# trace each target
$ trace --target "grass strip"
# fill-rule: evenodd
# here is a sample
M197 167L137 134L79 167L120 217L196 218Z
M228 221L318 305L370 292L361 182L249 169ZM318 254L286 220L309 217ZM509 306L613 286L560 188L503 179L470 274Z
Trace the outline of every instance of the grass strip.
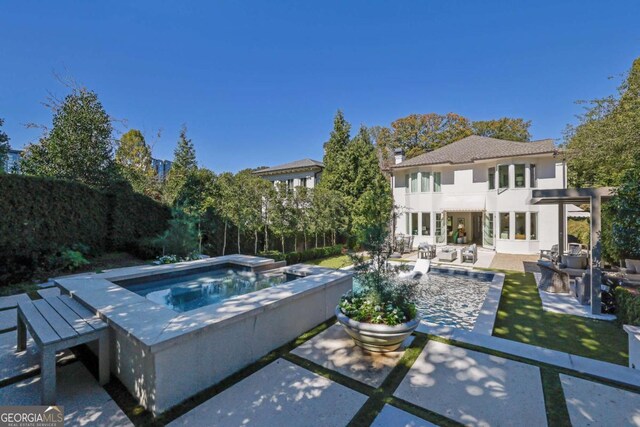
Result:
M569 414L567 407L563 389L560 380L559 373L555 370L548 368L541 368L540 370L545 403L548 425L553 426L571 426Z

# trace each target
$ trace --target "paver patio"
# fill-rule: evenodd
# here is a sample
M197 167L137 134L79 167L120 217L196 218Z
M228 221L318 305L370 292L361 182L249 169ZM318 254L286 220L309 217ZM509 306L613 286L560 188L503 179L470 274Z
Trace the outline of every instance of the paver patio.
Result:
M199 426L208 425L231 426L249 425L256 426L307 426L311 425L328 426L345 426L367 400L366 396L305 369L283 359L279 359L270 364L172 422L168 426Z
M434 341L429 341L393 395L413 404L438 413L467 425L479 426L498 425L521 425L522 420L527 420L528 425L547 426L546 413L539 368L534 366Z
M388 427L392 426L399 427L435 427L436 425L420 418L407 412L390 405L386 404L371 425L371 427Z
M0 331L5 330L16 328L17 316L17 309L8 309L0 311Z
M560 377L571 421L573 427L606 425L611 426L640 426L640 394L634 393L570 376L561 374Z
M304 358L324 367L373 387L379 387L403 355L405 351L398 351L386 353L372 353L364 351L354 343L353 339L346 333L341 325L336 324L295 349L290 353ZM410 344L412 337L404 343L405 347Z
M65 423L66 427L80 426L121 427L133 425L124 413L111 398L105 390L99 386L97 381L81 363L77 362L58 368L58 390L56 403L64 407ZM38 375L0 389L0 402L4 405L40 405L40 378Z

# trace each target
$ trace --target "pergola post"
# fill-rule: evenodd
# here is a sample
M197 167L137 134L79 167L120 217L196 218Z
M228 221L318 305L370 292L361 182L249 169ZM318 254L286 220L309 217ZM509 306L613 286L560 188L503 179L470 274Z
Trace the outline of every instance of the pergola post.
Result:
M591 198L590 204L591 216L590 232L591 250L590 270L591 274L591 314L601 314L600 284L602 280L601 261L601 242L600 238L601 230L601 210L602 200L600 194L594 194Z
M565 207L564 203L560 202L558 204L558 237L559 235L558 244L558 253L561 258L565 251Z

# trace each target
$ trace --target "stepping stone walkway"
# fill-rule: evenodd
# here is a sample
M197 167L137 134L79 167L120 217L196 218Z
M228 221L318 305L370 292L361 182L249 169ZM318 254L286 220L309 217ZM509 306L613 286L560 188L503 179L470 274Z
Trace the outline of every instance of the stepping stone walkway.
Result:
M45 299L46 298L58 296L60 295L60 289L56 287L48 287L50 288L41 289L37 291L41 298Z
M23 292L23 294L12 295L10 296L0 297L0 310L17 307L18 303L21 302L29 301L31 300L27 294Z
M640 394L627 391L567 375L561 374L560 378L566 401L571 422L574 427L585 426L640 426Z
M0 334L0 382L19 376L31 373L39 369L40 359L40 355L34 342L30 339L27 342L27 349L16 354L17 334L16 330ZM70 351L58 352L58 363L71 360L74 357Z
M57 404L64 407L65 420L64 427L81 426L123 427L133 425L124 413L111 398L105 390L99 386L97 381L79 361L65 366L58 369L58 375ZM0 402L4 405L40 405L40 376L30 378L6 387L0 388Z
M367 399L366 396L305 369L283 359L278 359L265 367L170 423L170 427L183 426L199 426L203 425L230 426L248 425L253 426L304 426L315 425L327 427L334 426L346 426Z
M371 425L371 427L392 427L390 426L399 427L436 427L436 425L395 407L390 405L386 404L382 410Z
M17 309L8 309L0 311L0 331L2 331L16 328L17 322Z
M295 349L291 353L311 361L328 369L332 370L373 387L379 387L403 355L405 351L398 351L386 353L373 353L367 352L356 346L353 340L344 330L342 326L336 324ZM409 345L414 337L410 337L405 346Z
M498 425L503 426L521 426L524 419L529 426L547 426L546 412L539 368L534 366L434 341L429 341L395 392L394 396L467 425L478 426Z

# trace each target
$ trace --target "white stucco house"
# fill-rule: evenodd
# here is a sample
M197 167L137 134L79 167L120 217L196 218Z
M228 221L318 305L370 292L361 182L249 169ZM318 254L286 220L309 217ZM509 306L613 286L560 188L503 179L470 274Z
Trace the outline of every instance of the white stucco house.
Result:
M471 243L503 253L532 254L558 243L559 214L557 206L541 206L531 204L532 189L566 189L566 164L551 140L519 142L476 136L470 136L438 149L407 160L397 151L391 181L395 204L400 207L400 216L396 219L395 234L412 234L414 247L423 242L439 245L458 243Z
M324 166L322 162L307 158L276 166L256 170L254 173L255 174L274 183L274 185L279 182L285 182L290 189L300 186L310 188L314 188L319 182Z

